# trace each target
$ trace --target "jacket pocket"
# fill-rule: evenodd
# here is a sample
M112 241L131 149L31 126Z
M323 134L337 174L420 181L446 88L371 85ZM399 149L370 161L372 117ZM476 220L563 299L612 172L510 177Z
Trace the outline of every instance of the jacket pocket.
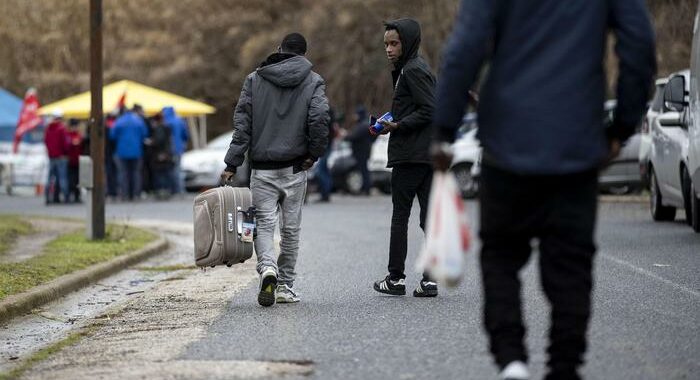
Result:
M194 244L195 260L199 260L208 256L211 250L216 237L216 231L214 221L218 215L213 215L207 201L203 200L194 204Z

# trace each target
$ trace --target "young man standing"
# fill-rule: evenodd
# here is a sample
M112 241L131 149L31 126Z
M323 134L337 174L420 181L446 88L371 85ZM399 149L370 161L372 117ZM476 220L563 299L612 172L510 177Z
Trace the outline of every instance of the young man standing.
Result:
M405 295L405 261L407 253L407 242L408 222L414 198L417 196L420 206L420 225L424 230L433 170L429 152L431 132L430 123L433 114L435 79L428 64L418 55L421 38L420 24L412 19L399 19L385 24L384 44L388 60L393 66L392 74L394 89L391 111L394 122L383 122L382 134L390 133L388 152L388 167L392 167L392 195L393 211L392 215L388 274L385 278L374 283L374 289L379 292L392 295ZM417 297L433 297L438 295L437 283L431 281L425 273L413 295Z
M621 144L633 133L645 110L655 70L654 34L644 0L554 0L520 1L464 0L443 58L435 120L438 143L435 150L436 167L446 171L450 161L448 149L468 101L468 93L484 61L490 58L490 70L482 85L479 109L479 139L483 146L480 201L481 270L484 294L484 324L489 336L490 348L504 380L525 380L530 378L521 312L521 283L518 274L530 258L533 238L539 240L539 267L542 287L551 307L547 380L579 380L578 368L583 362L587 344L586 334L591 311L593 257L596 250L594 239L597 205L599 167L619 153ZM609 30L616 35L616 51L620 61L617 88L617 110L613 126L606 130L602 122L606 83L603 63Z
M257 270L261 277L258 301L261 306L270 306L277 302L283 303L298 302L299 298L292 288L296 276L295 268L298 252L302 210L306 189L307 171L319 157L323 156L327 146L329 115L329 107L325 92L325 84L321 76L311 70L313 65L304 57L308 47L305 39L300 33L291 33L284 38L278 52L269 56L258 69L247 77L234 112L234 130L231 144L225 159L227 167L221 176L223 182L228 181L243 162L248 151L252 172L250 185L254 204L257 210L257 224L258 234L254 244L258 260ZM280 210L280 255L276 258L274 246L274 232Z

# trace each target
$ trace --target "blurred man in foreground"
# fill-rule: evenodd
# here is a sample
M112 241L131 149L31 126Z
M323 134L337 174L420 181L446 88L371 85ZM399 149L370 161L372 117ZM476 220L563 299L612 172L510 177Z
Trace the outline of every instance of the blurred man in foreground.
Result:
M552 307L547 379L579 379L577 368L582 364L586 346L586 333L591 310L592 264L595 249L594 236L597 202L597 178L600 167L618 154L622 143L632 134L644 111L655 70L654 35L644 0L539 0L535 1L464 0L444 55L434 121L438 143L433 147L437 169L447 170L450 159L449 147L468 100L468 92L485 60L490 59L490 71L483 82L479 110L479 139L484 146L481 192L481 266L484 290L484 323L490 339L490 349L501 371L501 379L528 379L527 355L523 340L525 333L521 315L519 270L529 261L532 239L539 239L539 264L543 289ZM616 51L620 61L617 88L618 109L613 126L605 131L602 121L606 82L603 64L608 30L613 30L617 40Z

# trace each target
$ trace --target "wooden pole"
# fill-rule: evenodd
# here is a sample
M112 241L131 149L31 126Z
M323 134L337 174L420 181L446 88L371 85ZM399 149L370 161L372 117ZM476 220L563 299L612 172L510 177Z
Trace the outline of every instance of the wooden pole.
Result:
M105 130L103 124L102 94L103 90L103 64L102 27L103 22L102 13L102 0L90 0L90 78L91 100L90 133L90 155L92 159L93 181L91 194L90 239L95 240L105 239L105 184L104 169L105 163L104 138Z

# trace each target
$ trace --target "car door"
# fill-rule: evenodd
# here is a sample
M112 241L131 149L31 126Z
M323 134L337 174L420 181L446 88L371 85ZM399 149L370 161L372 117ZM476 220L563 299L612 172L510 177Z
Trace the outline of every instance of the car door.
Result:
M665 135L664 168L664 185L667 200L674 203L678 206L683 206L683 200L681 178L681 163L684 162L684 155L687 150L689 138L686 123L682 123L682 126L661 127ZM689 78L685 72L679 75L684 77L686 88L686 93L688 92Z

